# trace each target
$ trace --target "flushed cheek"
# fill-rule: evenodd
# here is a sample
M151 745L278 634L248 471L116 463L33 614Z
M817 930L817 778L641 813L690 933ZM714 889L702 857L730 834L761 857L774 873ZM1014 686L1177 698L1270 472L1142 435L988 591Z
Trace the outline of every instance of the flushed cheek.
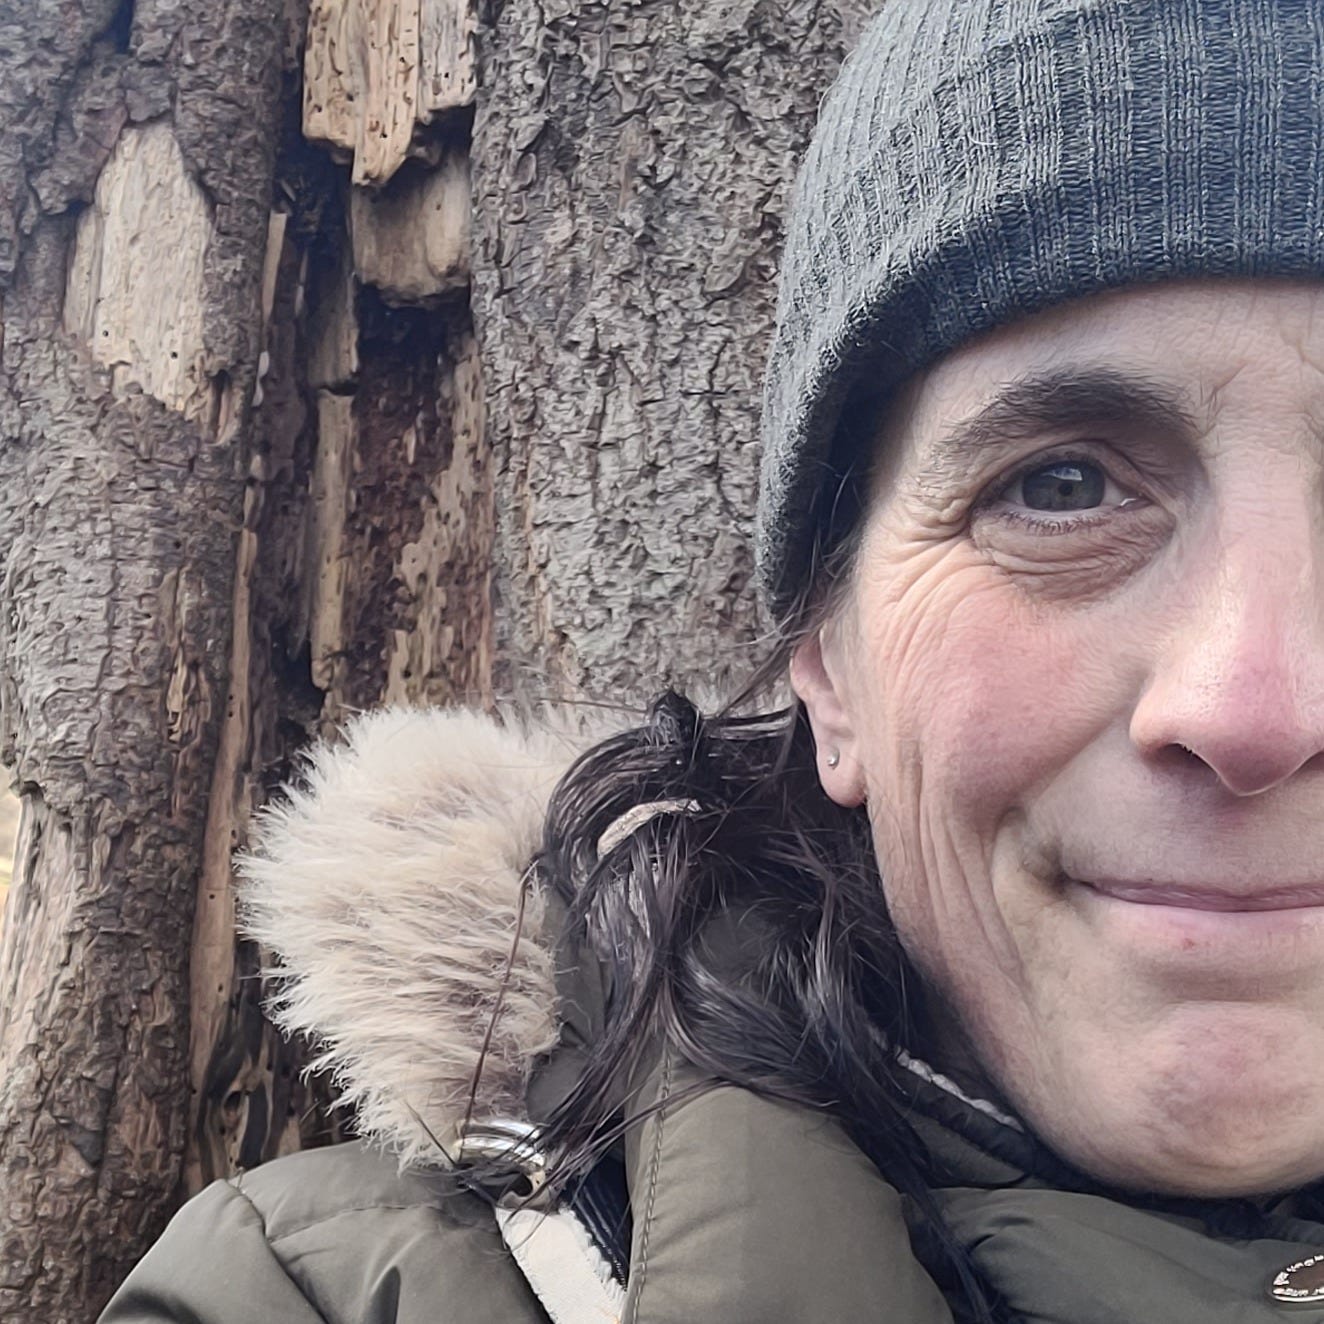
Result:
M1108 612L1045 610L1024 598L1006 579L982 565L951 573L935 584L920 582L862 631L862 652L875 660L874 715L861 714L861 724L870 729L871 794L893 799L915 794L919 784L968 827L986 835L1040 783L1086 747L1111 722L1123 719L1131 666L1117 653L1127 629Z

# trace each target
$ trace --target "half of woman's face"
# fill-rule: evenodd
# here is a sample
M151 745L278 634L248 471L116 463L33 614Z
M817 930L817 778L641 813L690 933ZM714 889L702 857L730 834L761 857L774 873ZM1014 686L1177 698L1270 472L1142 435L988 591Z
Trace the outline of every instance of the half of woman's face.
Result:
M867 801L891 912L910 954L953 1007L985 1069L1036 1130L1063 1155L1102 1178L1150 1190L1232 1195L1295 1187L1324 1173L1324 285L1200 281L1135 289L1083 300L1001 330L954 353L905 391L884 426L884 450L848 601L839 616L797 654L791 675L814 723L826 791L845 805Z

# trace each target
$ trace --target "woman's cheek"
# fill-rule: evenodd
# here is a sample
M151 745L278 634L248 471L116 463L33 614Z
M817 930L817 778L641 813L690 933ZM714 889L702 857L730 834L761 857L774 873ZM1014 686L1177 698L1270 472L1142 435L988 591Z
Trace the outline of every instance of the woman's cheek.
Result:
M1090 613L1060 613L1030 602L1003 578L982 567L955 574L939 585L916 585L917 591L896 604L894 621L869 641L878 667L879 722L871 743L892 751L891 759L879 759L874 780L880 795L921 780L928 795L944 793L954 814L996 820L1013 800L1084 746L1117 711L1117 685L1106 656L1108 630L1085 619Z

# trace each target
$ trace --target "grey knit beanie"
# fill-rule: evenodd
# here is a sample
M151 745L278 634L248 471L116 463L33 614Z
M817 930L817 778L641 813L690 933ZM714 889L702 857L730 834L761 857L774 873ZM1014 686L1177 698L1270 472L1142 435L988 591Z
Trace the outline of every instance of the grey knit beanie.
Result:
M829 94L800 176L782 269L778 321L766 380L757 547L759 579L766 603L779 618L805 584L816 530L864 442L841 423L853 391L885 392L978 332L1065 299L1118 285L1200 274L1316 274L1324 272L1324 0L886 0Z

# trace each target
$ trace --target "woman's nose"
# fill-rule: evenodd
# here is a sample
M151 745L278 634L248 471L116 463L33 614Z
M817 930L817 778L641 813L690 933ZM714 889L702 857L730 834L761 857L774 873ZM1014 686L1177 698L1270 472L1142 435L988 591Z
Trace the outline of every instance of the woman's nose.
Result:
M1156 656L1147 686L1132 716L1131 739L1147 758L1195 755L1234 796L1252 796L1283 782L1324 751L1324 605L1320 598L1320 558L1324 556L1324 535L1317 516L1290 528L1291 521L1279 520L1225 542L1223 553L1187 584L1186 602L1175 604L1172 626Z

